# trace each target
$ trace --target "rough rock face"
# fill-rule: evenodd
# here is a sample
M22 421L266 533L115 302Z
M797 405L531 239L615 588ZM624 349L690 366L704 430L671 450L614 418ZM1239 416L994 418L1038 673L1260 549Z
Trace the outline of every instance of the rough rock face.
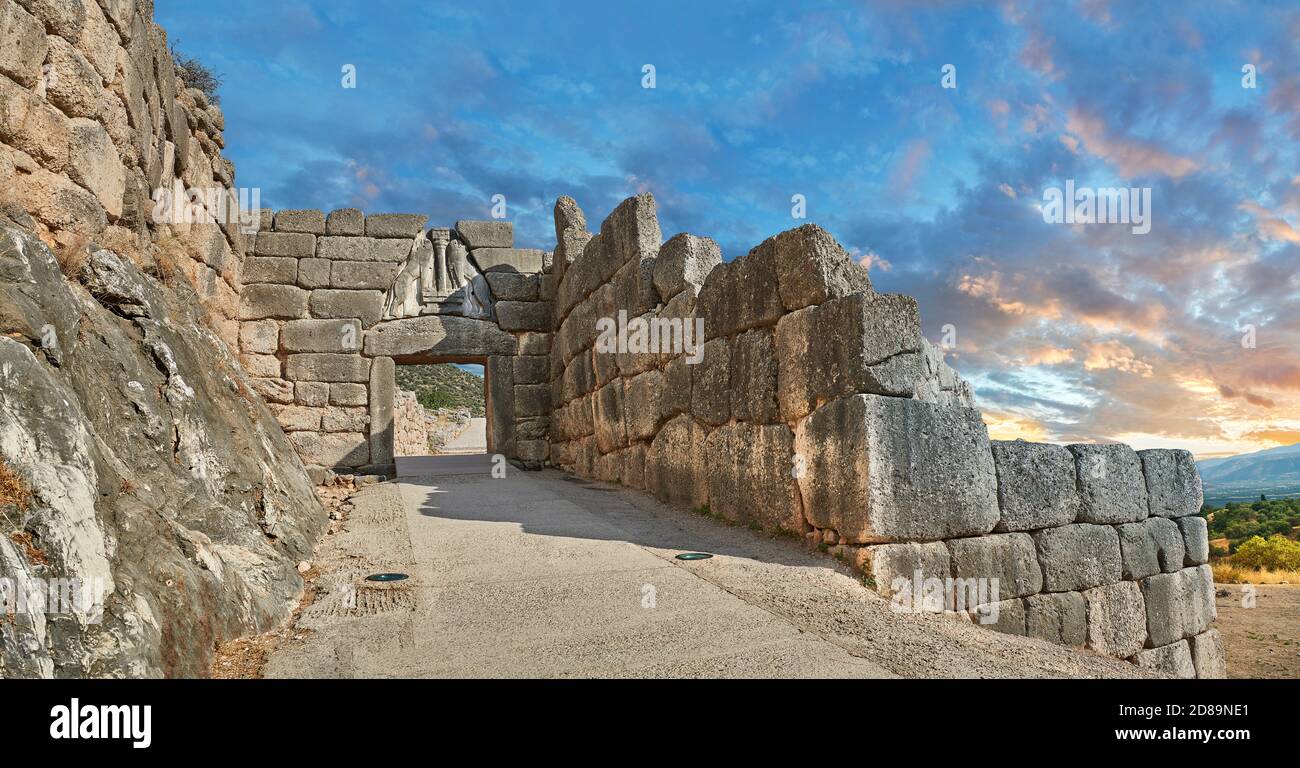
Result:
M57 613L21 612L0 625L0 677L137 677L206 675L215 643L273 627L295 606L302 584L295 565L308 556L326 519L301 462L223 342L208 327L193 291L183 278L164 285L112 251L92 247L84 263L66 266L76 282L66 280L54 255L27 229L0 215L0 459L31 488L25 507L0 505L0 578L30 590L56 579L75 579L91 600ZM14 219L30 227L30 219L15 211Z

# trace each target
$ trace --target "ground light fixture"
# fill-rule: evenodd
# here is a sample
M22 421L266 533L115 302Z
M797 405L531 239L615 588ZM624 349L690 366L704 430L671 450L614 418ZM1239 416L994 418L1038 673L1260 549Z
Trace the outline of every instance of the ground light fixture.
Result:
M394 572L372 574L364 578L368 581L381 582L393 582L405 580L409 578L407 574Z
M692 561L709 559L714 556L711 554L699 552L687 552L676 555L676 559L687 561Z

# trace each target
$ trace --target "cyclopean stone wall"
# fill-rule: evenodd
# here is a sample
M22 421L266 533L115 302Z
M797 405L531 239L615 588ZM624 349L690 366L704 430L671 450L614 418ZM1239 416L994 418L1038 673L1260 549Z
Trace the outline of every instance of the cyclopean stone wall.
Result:
M38 236L51 248L81 246L88 240L123 254L149 273L169 276L174 271L184 275L196 291L217 334L234 350L238 327L239 267L246 245L238 222L219 224L154 215L158 190L202 190L201 213L212 203L207 191L234 188L234 166L222 156L224 118L200 90L187 88L176 76L165 32L153 22L153 0L0 0L0 137L0 204L23 210L34 219Z
M364 215L360 210L344 209L328 214L316 210L265 211L251 253L245 260L239 343L245 369L282 424L311 474L321 481L328 470L391 474L394 462L394 367L403 362L482 362L485 368L489 419L488 450L535 468L545 459L549 409L546 375L550 340L549 253L513 247L513 225L499 221L461 221L453 228L424 229L428 216L407 214ZM443 253L463 246L466 261L450 273L461 284L447 284Z
M868 276L825 231L811 224L774 236L740 258L724 263L714 241L681 233L663 242L650 194L622 202L593 235L575 201L562 197L556 205L554 336L550 360L550 463L577 474L644 490L673 505L706 511L734 522L806 537L860 568L876 589L905 609L942 611L1007 632L1087 648L1177 676L1222 677L1225 667L1218 632L1208 627L1215 614L1199 476L1187 451L1135 451L1123 445L1053 445L991 441L967 386L922 335L915 299L874 292ZM641 351L631 342L634 317L662 331L666 320L703 321L703 345ZM625 348L603 345L598 329L617 318L629 331ZM997 595L978 591L981 580L998 585Z

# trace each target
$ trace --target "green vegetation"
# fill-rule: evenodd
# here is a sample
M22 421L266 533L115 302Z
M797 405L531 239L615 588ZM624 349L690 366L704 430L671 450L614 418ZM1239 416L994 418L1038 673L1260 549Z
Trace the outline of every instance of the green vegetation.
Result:
M1296 539L1296 527L1300 525L1300 499L1261 500L1250 503L1232 502L1221 508L1202 510L1208 521L1209 539L1227 538L1230 551L1235 553L1244 542L1254 537L1264 540L1276 535L1292 540Z
M483 417L485 413L484 379L450 364L435 364L431 365L397 365L396 370L396 383L401 389L416 393L417 399L424 408L431 410L462 407L468 408L473 417Z
M1253 536L1237 545L1235 553L1228 560L1235 566L1254 569L1269 570L1300 571L1300 544L1279 534L1274 534L1267 539L1257 536Z

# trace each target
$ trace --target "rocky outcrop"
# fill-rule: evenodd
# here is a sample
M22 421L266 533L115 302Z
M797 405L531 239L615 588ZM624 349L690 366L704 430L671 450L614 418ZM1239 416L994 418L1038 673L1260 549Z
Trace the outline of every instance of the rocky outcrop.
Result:
M115 251L93 247L65 258L62 264L31 230L35 223L11 207L0 219L0 459L28 488L27 497L0 508L0 580L19 609L0 625L0 677L205 676L217 642L273 627L295 607L302 584L295 565L309 556L327 517L292 446L203 312L189 283L174 276L167 285ZM74 586L80 598L40 608L27 599L57 585Z

